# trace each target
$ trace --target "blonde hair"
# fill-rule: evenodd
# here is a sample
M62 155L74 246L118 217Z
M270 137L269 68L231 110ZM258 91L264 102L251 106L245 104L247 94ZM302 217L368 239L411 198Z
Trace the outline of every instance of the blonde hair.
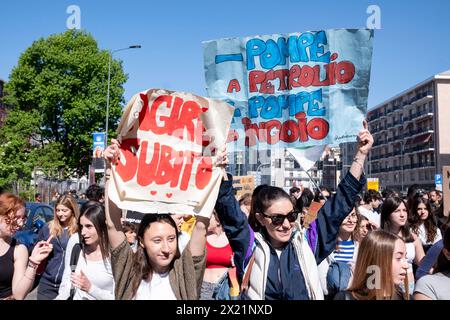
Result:
M395 245L396 240L404 241L399 237L383 230L376 230L368 234L361 242L359 249L352 282L348 290L353 293L354 297L359 300L389 300L395 298L399 292L399 288L396 287L393 281L392 268L392 263ZM369 272L373 266L377 267L375 270L379 271L380 283L380 287L372 288L368 288L369 277L373 275ZM407 277L405 280L405 288L408 288ZM410 294L407 292L405 296L407 300Z
M56 237L62 236L63 228L58 217L56 213L56 209L58 205L62 205L70 209L72 214L68 223L68 231L69 237L78 231L78 226L79 210L78 205L76 201L72 196L68 195L63 195L58 198L55 204L54 211L54 219L49 222L49 228L50 234Z

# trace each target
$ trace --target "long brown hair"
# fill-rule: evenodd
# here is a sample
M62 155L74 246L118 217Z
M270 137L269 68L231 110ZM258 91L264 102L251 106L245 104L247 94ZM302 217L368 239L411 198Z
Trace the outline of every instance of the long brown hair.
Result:
M396 240L403 240L398 236L383 230L376 230L368 234L361 242L359 249L352 282L348 290L353 293L354 297L359 300L388 300L393 299L398 295L398 291L392 279L392 263L395 245ZM375 273L375 277L380 277L380 287L368 288L372 276L371 269L380 274ZM405 288L408 288L407 277L405 280ZM405 296L408 298L409 294Z
M68 195L63 195L58 198L55 204L54 209L54 219L49 222L49 228L50 234L56 237L62 236L63 228L58 217L57 218L56 209L58 205L62 205L70 209L72 214L71 215L70 220L68 224L68 236L70 236L78 231L78 224L79 210L78 205L76 201L72 196Z
M407 211L407 218L409 215L409 209L407 205L400 197L394 196L395 197L390 197L385 200L382 207L381 212L381 219L380 223L381 225L381 229L389 231L392 227L391 214L403 203ZM409 224L407 219L404 226L400 227L401 232L403 240L407 243L415 241L410 230Z
M431 208L429 201L420 196L415 196L412 200L411 209L409 213L408 220L410 224L412 231L417 234L420 226L423 222L425 228L427 242L433 242L436 236L438 228L434 220L434 213ZM421 219L417 211L420 204L424 204L428 213L428 217L423 221Z
M103 260L109 257L109 240L107 230L105 211L104 207L102 204L95 201L89 201L83 205L81 211L80 215L78 219L78 231L80 240L82 240L81 229L81 217L83 216L89 220L93 225L97 233L99 241L99 245ZM84 245L84 241L82 241L83 245L83 253L85 249Z

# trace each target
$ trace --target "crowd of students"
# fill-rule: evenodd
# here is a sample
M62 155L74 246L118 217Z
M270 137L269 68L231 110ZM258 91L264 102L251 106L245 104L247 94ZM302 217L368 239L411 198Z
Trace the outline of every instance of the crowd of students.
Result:
M29 256L26 247L14 241L14 233L22 227L26 218L24 201L7 192L0 196L0 299L22 300L37 285L37 300L80 300L195 300L199 299L304 300L338 299L345 300L397 299L450 299L450 224L443 211L442 198L436 189L428 193L412 185L405 200L392 190L381 194L372 190L361 193L366 183L363 168L373 143L373 137L365 127L358 135L359 145L349 172L341 181L334 194L324 187L314 193L307 189L292 189L290 195L278 187L263 185L238 200L234 195L231 175L224 175L211 218L164 214L146 214L138 226L122 220L123 212L105 195L95 188L96 198L80 207L71 195L61 195L54 205L54 218L40 230L37 243ZM119 144L114 138L104 153L107 162L114 164L120 157ZM218 156L217 166L225 167L229 160L224 152Z

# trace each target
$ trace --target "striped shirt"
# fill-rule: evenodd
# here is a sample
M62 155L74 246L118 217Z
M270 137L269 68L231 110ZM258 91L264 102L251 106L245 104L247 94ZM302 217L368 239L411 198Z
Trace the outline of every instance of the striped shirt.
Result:
M337 244L337 249L333 252L333 256L335 260L335 261L348 263L348 262L352 261L355 249L355 244L353 240L350 240L346 241L338 241Z

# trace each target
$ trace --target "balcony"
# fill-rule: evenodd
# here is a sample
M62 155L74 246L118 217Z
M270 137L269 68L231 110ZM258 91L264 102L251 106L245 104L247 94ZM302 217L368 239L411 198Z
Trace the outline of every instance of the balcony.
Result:
M432 93L426 93L424 94L418 95L417 94L415 98L411 99L410 103L414 105L419 105L427 102L433 99L433 95L430 94Z
M411 130L404 132L404 137L412 138L416 136L429 133L430 134L435 132L431 126L428 126L424 128L419 128Z
M416 163L405 165L404 168L405 170L410 169L417 169L424 168L435 167L435 162L419 162L421 163Z
M413 147L407 148L404 151L405 154L410 153L420 152L429 151L434 151L434 143L425 143L425 144Z

